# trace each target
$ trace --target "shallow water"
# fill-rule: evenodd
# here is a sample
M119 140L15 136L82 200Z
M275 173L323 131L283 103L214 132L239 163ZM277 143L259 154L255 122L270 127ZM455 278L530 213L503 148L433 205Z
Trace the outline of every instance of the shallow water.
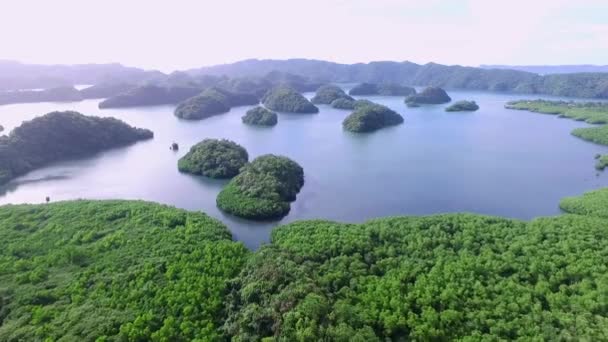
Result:
M558 203L561 198L608 185L608 178L602 174L596 177L594 154L608 152L608 148L583 141L570 135L572 128L588 126L584 123L529 112L506 110L503 106L508 100L539 97L477 92L450 91L453 100L476 100L482 109L473 113L446 113L443 105L407 109L401 97L364 97L388 106L405 116L405 124L368 134L353 134L342 130L341 122L350 112L322 106L319 114L279 114L279 124L272 128L258 128L243 125L240 118L249 107L234 108L228 113L200 121L182 121L173 116L173 106L142 107L125 109L97 109L98 100L70 103L43 103L0 106L0 124L8 131L26 120L56 110L75 110L87 115L114 116L136 126L154 130L155 139L102 153L88 159L58 163L32 172L0 188L0 203L40 203L49 195L53 201L82 198L99 199L140 199L168 204L191 210L201 210L223 221L233 233L234 237L253 249L268 240L271 229L277 224L302 219L320 218L350 222L358 222L387 215L422 215L449 212L472 212L524 219L560 213ZM205 138L228 138L246 147L251 159L265 153L284 154L304 166L306 182L288 216L279 222L255 223L223 214L215 207L215 198L225 182L182 174L177 171L177 161L193 144ZM174 141L180 144L180 152L169 151L169 146Z

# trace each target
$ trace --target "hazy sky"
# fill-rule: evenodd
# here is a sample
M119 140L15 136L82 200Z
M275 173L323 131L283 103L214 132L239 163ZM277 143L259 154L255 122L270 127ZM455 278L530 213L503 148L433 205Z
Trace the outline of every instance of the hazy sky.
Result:
M376 60L389 60L471 65L490 64L608 64L608 0L425 0L421 1L397 0L244 0L240 1L220 0L171 0L0 0L0 58L39 63L121 62L126 65L160 69L166 71L235 61L248 58L313 58L349 63Z

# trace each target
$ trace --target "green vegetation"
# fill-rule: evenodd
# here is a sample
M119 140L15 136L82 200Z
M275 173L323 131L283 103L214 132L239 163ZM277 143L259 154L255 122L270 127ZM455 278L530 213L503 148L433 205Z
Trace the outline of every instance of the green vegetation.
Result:
M199 95L189 98L178 104L174 112L174 115L180 118L188 120L198 120L210 117L219 114L227 112L230 110L229 98L224 93L220 92L213 88L204 91Z
M339 98L331 102L331 107L338 109L345 109L352 110L354 109L355 101L344 98Z
M345 118L343 125L344 129L353 132L371 132L388 126L397 125L404 121L402 116L389 108L378 104L365 102L360 102L359 105L355 104L355 111Z
M591 124L604 124L608 123L608 103L594 102L580 102L552 101L539 99L537 100L521 100L509 102L504 106L509 109L524 110L539 113L557 115L563 117L573 119L577 121L584 121Z
M248 162L248 154L245 148L229 140L205 139L192 147L189 152L178 161L178 167L179 171L213 178L231 178L237 175L242 167Z
M426 87L421 93L408 96L405 100L405 103L409 105L411 104L415 105L426 104L439 104L446 103L451 101L451 99L443 89L436 87Z
M608 145L608 126L606 125L595 127L590 127L578 128L574 129L571 133L575 136L580 138L586 140L599 144Z
M110 97L105 100L100 102L98 106L100 109L109 108L115 108L158 105L175 104L194 96L201 92L200 88L194 87L164 87L153 85L146 85L144 86L136 87L124 93Z
M445 110L449 112L470 111L477 111L479 108L475 101L470 101L462 100L464 101L459 101L447 107Z
M311 100L312 103L317 104L330 104L334 101L338 99L351 100L355 100L345 93L340 87L333 85L323 85L317 89L315 96Z
M580 196L563 198L560 202L560 207L563 211L574 214L589 216L593 216L608 219L608 188L604 188L588 192Z
M138 141L153 138L152 131L132 127L117 119L111 118L88 117L76 112L67 111L65 112L53 112L23 123L12 131L9 135L0 137L0 184L6 183L13 178L52 162L88 156L109 149L128 145Z
M257 106L245 112L247 113L242 118L242 122L246 124L262 126L273 126L277 124L277 114L261 106Z
M597 159L596 166L595 164L596 169L600 170L604 170L607 166L608 168L608 155L602 155L595 159Z
M222 339L221 327L225 319L223 307L229 280L237 275L249 253L241 243L232 242L230 233L222 223L202 213L190 212L156 204L137 201L74 201L42 205L11 205L0 208L0 341L212 341Z
M279 86L272 89L263 97L262 102L268 109L281 112L302 113L318 113L319 109L303 96L291 87L285 86Z
M364 82L359 84L352 88L349 92L350 95L358 95L362 96L367 95L373 95L396 96L407 96L411 95L416 94L416 90L414 88L405 86L395 83L383 83L379 84L367 83Z
M275 219L286 215L290 209L290 202L294 201L304 182L304 175L302 167L295 162L286 157L271 155L264 155L257 158L242 168L241 173L230 181L224 189L217 196L217 206L225 212L244 218L256 220Z
M425 217L405 217L378 219L362 224L346 224L324 221L303 221L276 228L272 235L272 243L263 247L253 255L231 287L231 292L227 297L228 319L224 326L226 332L240 341L269 340L302 341L426 341L571 340L603 340L607 339L608 313L605 289L608 285L608 246L607 221L599 218L572 215L538 219L528 222L468 214L451 214Z
M35 90L19 91L10 91L0 92L0 105L18 103L54 102L74 102L83 100L81 93L73 87L59 87L55 88L52 88L39 91Z

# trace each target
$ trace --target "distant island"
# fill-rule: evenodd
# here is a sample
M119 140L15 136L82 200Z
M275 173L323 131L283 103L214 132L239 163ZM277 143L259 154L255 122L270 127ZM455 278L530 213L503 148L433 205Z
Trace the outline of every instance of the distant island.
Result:
M89 156L101 151L131 144L138 141L153 138L153 133L149 130L131 127L122 121L112 118L88 117L77 112L68 111L64 112L53 112L23 123L18 127L12 130L9 136L0 136L0 184L4 184L14 178L49 163L69 159Z
M251 105L259 103L257 97L251 94L234 93L217 87L212 87L207 89L200 94L180 102L174 111L175 116L183 119L192 120L200 120L215 115L228 112L232 106Z
M41 90L6 91L0 93L0 105L19 103L53 102L74 102L83 100L83 96L76 88L69 86L65 87L60 87Z
M126 93L137 87L136 85L127 83L102 83L79 90L81 95L84 99L97 99L113 97L121 94Z
M359 96L370 96L374 95L393 96L407 96L411 95L416 94L416 90L412 87L405 86L394 83L380 83L382 84L368 83L364 82L359 84L352 88L349 92L350 95Z
M277 114L261 106L257 106L248 110L242 118L242 122L246 124L260 126L272 126L276 125L278 120L277 118Z
M355 102L355 111L343 120L343 126L346 130L357 133L370 132L386 127L400 124L404 121L402 116L394 111L385 106L373 103L362 102L358 106Z
M294 89L288 86L278 86L268 91L269 92L262 98L262 103L269 109L274 111L296 113L318 113L319 109Z
M325 85L317 89L315 96L310 100L314 104L331 104L335 100L339 99L350 100L355 100L351 96L347 95L340 87L333 85Z
M448 112L473 111L477 111L479 109L479 105L474 101L470 101L462 100L464 101L458 101L444 109Z
M539 100L521 100L508 102L505 106L508 109L525 110L539 113L555 115L559 117L569 118L578 121L584 121L591 124L604 124L608 123L608 103L600 102L585 102L563 101L556 101L537 99Z
M436 87L426 87L422 92L406 97L405 102L408 106L415 106L423 104L441 104L446 103L451 101L451 99L448 95L443 89Z
M171 104L175 104L194 96L201 92L201 89L194 87L165 87L153 85L147 85L134 88L126 92L109 98L99 103L99 109L112 108L117 108L141 106L147 106Z
M290 209L290 202L294 201L304 182L304 172L301 166L287 157L271 155L263 155L255 159L249 164L243 167L240 174L231 180L217 196L217 206L222 210L233 215L254 220L276 219L286 215Z
M178 170L182 172L214 178L231 178L237 175L242 167L248 162L248 154L245 148L229 140L206 139L191 147L189 152L178 161Z
M345 109L350 110L354 109L355 102L354 98L353 100L345 98L338 98L331 102L331 104L330 104L332 108L341 109Z

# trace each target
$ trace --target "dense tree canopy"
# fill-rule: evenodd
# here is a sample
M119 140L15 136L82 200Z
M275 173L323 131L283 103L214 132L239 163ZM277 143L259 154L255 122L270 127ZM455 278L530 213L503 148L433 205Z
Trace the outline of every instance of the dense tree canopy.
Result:
M411 95L406 98L405 101L406 104L412 104L416 105L423 104L439 104L446 103L451 101L451 99L448 95L443 89L436 87L428 87L418 94Z
M407 96L411 95L416 94L416 90L411 87L405 86L395 83L383 83L379 84L369 83L364 82L357 85L352 88L349 92L350 95L357 95L364 96L369 95L400 96Z
M573 119L577 121L584 121L591 124L604 124L608 123L608 103L598 102L585 102L563 101L554 101L538 99L539 100L521 100L508 102L505 107L509 109L524 110L540 113L556 115L567 118Z
M355 100L345 93L340 87L333 85L323 85L317 89L315 96L311 100L312 103L317 104L331 104L335 100L339 99L350 100Z
M568 197L561 200L560 204L560 208L568 213L591 216L599 217L608 219L608 187L588 192L580 196L572 197Z
M153 138L153 133L149 130L134 128L119 120L114 118L89 117L76 112L66 111L68 112L53 112L26 122L17 127L7 136L0 136L0 185L20 175L49 163L62 160L83 157L108 149L128 145L140 140Z
M288 86L279 86L272 89L265 94L262 100L263 104L270 110L282 112L301 113L317 113L319 109L294 89Z
M288 158L269 154L258 157L241 169L241 173L230 181L218 195L217 202L218 207L226 212L240 217L257 220L280 218L288 213L290 209L290 202L294 201L304 182L304 173L302 167Z
M242 244L231 241L231 235L222 223L202 213L188 212L161 205L136 201L75 201L43 205L0 206L0 341L218 341L222 335L220 328L225 320L223 306L228 280L236 276L249 253Z
M370 132L389 126L397 125L403 122L403 117L399 114L385 106L373 103L364 102L360 102L358 106L355 102L355 111L343 120L343 127L347 130L353 132Z
M354 109L355 101L356 100L352 100L344 98L338 98L331 102L331 107L338 109L346 109L350 110Z
M189 152L178 161L178 167L179 171L214 178L231 178L237 175L242 167L248 162L248 154L245 148L229 140L205 139L192 147Z
M462 101L458 101L451 105L446 108L445 110L449 112L470 111L476 111L479 109L479 105L474 101L468 101L464 100Z
M261 106L257 106L245 112L247 113L242 117L242 122L246 124L252 125L265 126L272 126L276 125L278 120L277 118L277 114Z
M194 96L199 93L200 93L201 89L196 87L165 87L153 85L147 85L143 86L137 87L126 92L110 97L99 103L99 108L116 108L127 107L175 104Z

